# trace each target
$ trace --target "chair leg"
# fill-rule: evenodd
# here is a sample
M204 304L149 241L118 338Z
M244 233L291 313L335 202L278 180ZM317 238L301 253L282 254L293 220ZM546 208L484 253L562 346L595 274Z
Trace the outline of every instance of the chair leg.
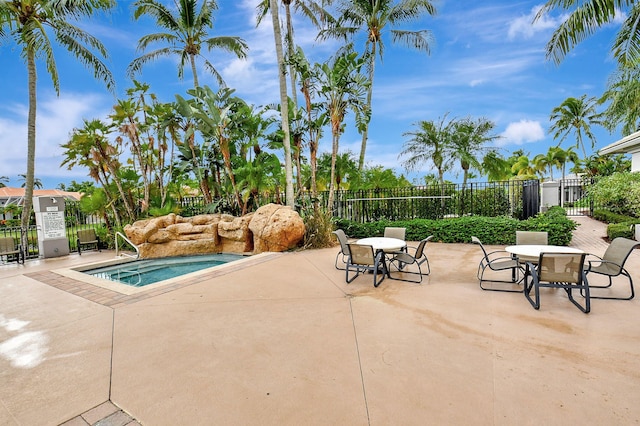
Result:
M632 279L630 275L627 271L623 269L620 275L626 276L629 281L630 289L630 295L627 297L621 297L599 296L595 296L591 295L590 298L597 299L621 300L630 300L634 298L635 294L633 283ZM612 285L612 277L608 275L609 284L605 286L589 286L591 289L596 288L600 289L601 288L610 288ZM584 295L581 289L581 295L585 296Z

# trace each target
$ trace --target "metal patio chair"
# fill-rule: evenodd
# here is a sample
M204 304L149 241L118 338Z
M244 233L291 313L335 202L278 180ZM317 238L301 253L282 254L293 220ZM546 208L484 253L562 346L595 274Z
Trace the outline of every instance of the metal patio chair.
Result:
M96 233L95 229L91 228L79 230L77 232L77 250L79 255L81 255L81 250L87 247L94 247L98 251L100 251L100 242L99 238Z
M517 285L519 281L519 272L524 271L522 266L517 259L513 258L510 254L503 250L498 250L491 252L487 252L481 241L477 237L472 236L472 242L480 246L483 253L483 257L478 266L477 275L481 289L489 291L514 292L522 292L522 289L504 288L492 288L483 286L484 282L495 283L505 283L513 285ZM484 275L487 269L494 272L511 271L511 280L484 279ZM508 255L502 257L503 253Z
M344 270L350 256L348 244L348 238L345 233L342 229L338 229L332 232L335 234L340 244L340 251L337 253L335 261L335 268L339 270ZM339 262L340 263L345 266L339 266Z
M590 313L590 299L589 286L584 269L585 253L541 253L538 262L537 266L531 263L528 264L530 274L529 278L525 280L524 287L524 292L525 296L530 303L536 310L540 308L540 287L555 288L561 288L565 290L571 302L583 312ZM575 300L572 291L577 290L584 298L584 305L582 305ZM530 291L534 289L535 300L531 298Z
M548 245L548 233L545 231L516 231L516 245ZM538 257L530 256L518 256L518 261L522 264L526 264L526 262L530 262L536 264L538 260Z
M346 282L350 283L362 273L372 272L373 276L374 287L378 287L388 273L384 257L384 252L380 250L374 252L373 246L350 243L348 245L350 255L346 264ZM350 271L355 273L350 279ZM382 278L378 280L378 274L382 274Z
M588 255L597 258L596 260L588 260L588 265L584 272L587 274L598 274L608 277L608 285L600 286L590 285L590 288L610 288L613 282L613 278L621 275L627 277L630 287L630 295L627 297L603 296L591 296L591 298L600 299L630 300L634 298L634 288L632 278L630 274L624 267L624 265L629 256L636 247L640 246L640 242L622 237L618 237L613 240L602 257L594 255Z
M398 272L405 274L419 275L419 280L405 279L391 276L390 278L392 279L404 281L421 283L423 275L430 275L430 267L428 259L424 251L427 244L433 237L432 235L422 240L421 240L413 253L400 251L393 254L389 261L389 271L393 265ZM408 270L407 268L415 264L417 267L417 272ZM426 273L423 273L421 266L422 264L426 264Z
M17 263L24 263L24 255L22 251L21 246L13 237L0 237L0 258L5 257L6 261L9 262L10 258L15 258Z

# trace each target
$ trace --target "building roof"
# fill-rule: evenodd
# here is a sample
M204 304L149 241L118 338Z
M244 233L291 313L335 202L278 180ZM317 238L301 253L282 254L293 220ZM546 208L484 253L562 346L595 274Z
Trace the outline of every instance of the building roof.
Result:
M631 153L635 152L640 151L640 131L637 131L599 150L598 153L601 155L613 154L618 153Z
M33 194L34 197L39 196L58 197L62 197L68 200L80 200L82 194L79 192L70 192L57 189L34 189ZM6 201L8 203L10 202L20 204L24 196L25 188L20 188L6 187L0 187L0 200Z

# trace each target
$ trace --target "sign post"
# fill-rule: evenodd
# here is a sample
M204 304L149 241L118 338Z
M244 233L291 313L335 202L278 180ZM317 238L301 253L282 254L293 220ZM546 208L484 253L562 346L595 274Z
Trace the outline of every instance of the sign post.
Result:
M39 250L40 255L45 258L63 256L69 254L69 243L66 235L65 214L64 216L65 202L63 197L40 196L33 198L33 206L35 214L38 238Z

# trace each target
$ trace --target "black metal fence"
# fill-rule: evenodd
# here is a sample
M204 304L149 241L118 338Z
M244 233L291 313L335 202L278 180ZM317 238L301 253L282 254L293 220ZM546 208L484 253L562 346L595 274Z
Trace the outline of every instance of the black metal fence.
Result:
M595 182L595 178L584 178L582 179L568 179L560 180L558 199L560 200L560 205L566 209L568 215L576 216L585 215L592 216L595 208L598 208L589 194L589 189Z
M509 181L501 182L435 185L416 187L351 191L336 191L333 212L334 216L358 222L368 222L380 220L409 220L417 218L436 219L469 215L496 216L510 216L524 219L538 213L540 200L538 180L530 181ZM325 203L329 193L324 192L320 194L321 202Z

